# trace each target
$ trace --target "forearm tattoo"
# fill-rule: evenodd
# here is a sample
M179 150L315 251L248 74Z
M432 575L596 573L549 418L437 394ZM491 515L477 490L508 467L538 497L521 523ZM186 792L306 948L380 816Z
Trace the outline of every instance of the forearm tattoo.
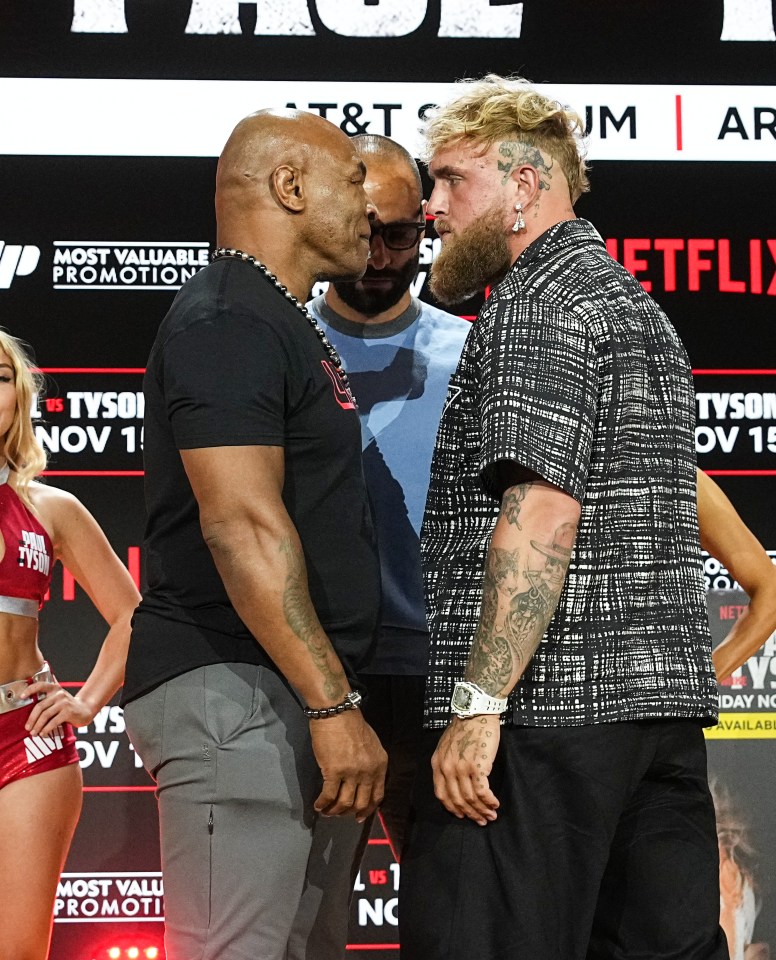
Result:
M502 632L497 629L497 619L499 600L494 569L498 562L492 554L506 552L491 548L487 563L484 581L483 596L480 619L470 653L465 678L478 683L486 692L501 691L511 679L513 659L509 644Z
M308 650L317 668L323 677L325 693L333 698L340 697L345 691L341 671L328 639L322 630L309 596L304 558L300 548L294 544L290 537L285 537L280 542L279 551L287 557L287 572L283 593L283 609L287 624Z
M526 164L534 167L540 175L540 181L539 185L541 190L549 190L554 164L552 159L547 162L539 149L528 144L518 141L504 141L499 146L499 154L504 159L498 160L498 169L503 174L502 185L506 185L513 170L517 167Z
M499 697L506 695L518 680L542 638L556 609L570 559L576 528L575 524L565 523L556 528L548 543L528 537L516 549L508 550L491 545L487 555L480 620L473 640L465 675L466 679L476 683L489 695ZM522 531L515 511L530 493L530 483L508 489L502 502L502 510L508 523Z

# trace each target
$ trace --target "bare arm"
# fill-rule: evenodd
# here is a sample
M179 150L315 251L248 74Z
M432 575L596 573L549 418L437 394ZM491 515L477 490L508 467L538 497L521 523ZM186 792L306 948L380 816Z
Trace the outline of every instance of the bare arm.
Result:
M283 504L284 450L278 446L246 446L185 450L180 453L199 507L202 532L236 612L285 677L312 708L326 707L340 703L350 687L341 663L317 617L309 595L305 562L299 536ZM310 722L314 751L324 776L324 787L315 807L330 814L354 813L359 820L369 815L381 800L385 756L374 733L357 710Z
M757 651L776 628L776 569L759 542L743 522L730 501L713 480L699 470L697 474L697 494L700 537L703 548L723 564L748 594L750 601L748 608L713 652L713 660L718 681L722 681Z
M46 698L38 703L31 714L28 727L34 735L48 734L57 724L66 721L80 727L88 724L117 691L123 682L130 631L130 620L140 596L126 568L115 554L98 524L86 508L76 499L63 491L47 489L39 493L40 513L53 532L57 556L88 595L109 626L94 667L79 693L74 697L58 685L47 684L31 685L30 692L46 693Z
M493 697L506 697L522 675L541 640L556 609L564 583L580 513L579 503L559 489L540 479L509 487L503 496L500 515L493 532L484 573L483 600L479 623L471 648L465 676ZM454 718L442 737L432 762L436 794L448 810L460 817L467 816L483 825L494 818L498 802L487 783L500 738L500 717L485 715L464 719Z

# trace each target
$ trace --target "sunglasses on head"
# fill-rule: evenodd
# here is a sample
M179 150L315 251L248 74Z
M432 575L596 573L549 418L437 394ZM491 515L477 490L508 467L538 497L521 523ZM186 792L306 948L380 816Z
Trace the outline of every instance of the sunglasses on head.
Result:
M420 235L426 228L425 223L397 221L385 224L371 223L371 237L380 236L384 244L388 249L397 250L407 250L413 247L418 241Z

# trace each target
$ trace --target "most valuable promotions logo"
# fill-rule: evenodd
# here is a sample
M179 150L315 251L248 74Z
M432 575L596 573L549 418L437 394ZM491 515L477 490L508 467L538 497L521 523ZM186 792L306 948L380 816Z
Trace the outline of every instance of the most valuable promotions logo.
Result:
M87 873L63 873L58 884L54 910L55 923L64 923L140 921L159 921L164 919L163 898L163 882L160 872L124 872L120 873L91 872Z
M15 277L22 277L31 274L37 266L40 258L40 249L33 245L26 245L10 244L0 239L0 290L9 289Z
M208 263L208 242L117 241L54 241L52 280L55 290L125 290L129 288L141 290L175 290Z
M29 736L24 739L27 763L31 765L40 760L44 759L52 753L63 749L62 732L62 727L58 726L47 736Z

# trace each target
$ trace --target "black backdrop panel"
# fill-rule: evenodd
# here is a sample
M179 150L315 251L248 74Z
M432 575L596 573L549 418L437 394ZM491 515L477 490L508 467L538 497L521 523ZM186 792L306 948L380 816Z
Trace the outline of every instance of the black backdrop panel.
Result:
M526 0L522 3L473 0L382 0L378 3L345 0L288 0L284 3L211 0L74 0L5 1L0 10L0 61L11 76L156 77L393 80L400 63L402 78L420 81L444 80L491 71L519 71L537 81L616 82L773 83L773 9L770 0L628 0L603 0L582 6L573 0ZM228 22L237 34L215 34ZM185 33L190 18L197 34ZM298 36L281 36L296 29ZM254 35L256 30L275 35Z
M126 158L3 157L1 240L38 248L40 259L31 274L13 276L7 289L0 290L0 320L35 344L39 364L44 367L82 366L143 367L160 321L180 281L201 264L215 233L212 199L215 161L207 158ZM593 191L578 203L578 213L591 219L609 244L612 253L644 282L675 323L696 368L711 369L766 367L776 293L776 238L772 206L763 200L772 192L773 166L766 163L629 162L597 161L592 165ZM720 182L745 183L747 190L720 190ZM461 313L473 312L476 302L461 306Z
M7 157L2 160L6 193L1 236L41 251L34 270L16 274L0 293L1 321L35 345L38 363L47 373L46 395L38 401L38 432L50 455L51 481L75 492L93 512L138 582L142 582L142 371L156 330L180 282L205 263L214 235L212 196L215 161L208 158ZM776 380L768 357L776 282L776 243L766 196L773 167L764 163L597 162L593 166L593 192L580 201L578 212L594 221L615 256L635 273L667 310L686 344L697 374L699 463L714 472L768 548L776 546L769 478L776 465ZM67 896L56 926L54 957L69 960L85 944L104 944L121 934L158 940L159 921L109 913L141 909L130 894L120 894L126 873L143 873L137 882L158 883L158 852L153 794L124 734L122 713L114 704L78 735L87 793L87 805L63 883L80 881L81 900ZM66 572L57 569L42 623L43 646L64 682L78 684L86 677L101 638L100 618ZM378 829L357 885L352 913L351 944L385 944L384 956L391 956L398 941L395 907L398 874ZM711 605L718 640L729 626L719 612L737 603ZM435 248L431 226L420 269L426 274ZM750 191L719 191L719 181L747 182ZM720 586L722 573L710 563L710 584ZM730 752L737 744L714 742L712 750ZM469 316L477 311L477 298L459 309ZM421 275L419 294L430 299ZM98 880L102 894L89 896Z

